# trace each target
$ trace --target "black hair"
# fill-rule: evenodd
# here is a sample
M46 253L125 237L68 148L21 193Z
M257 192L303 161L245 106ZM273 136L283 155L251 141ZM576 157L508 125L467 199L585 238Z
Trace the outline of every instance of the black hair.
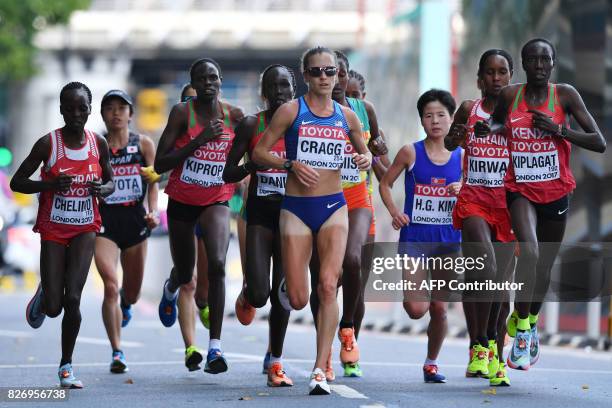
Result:
M538 38L540 37L531 39L525 43L521 49L521 59L525 59L525 55L526 49L530 46L535 43L541 42L548 45L551 48L552 52L552 60L555 61L556 57L556 50L553 44L548 40L544 38Z
M513 72L513 59L507 51L500 49L489 49L482 54L479 61L477 76L481 78L484 72L484 67L488 58L493 55L498 55L506 59L508 63L509 68L511 75Z
M61 89L60 96L60 104L65 97L65 93L71 90L75 90L82 89L86 92L88 99L89 104L91 104L92 100L92 94L89 88L84 84L83 83L74 81L67 84Z
M333 56L334 59L337 63L337 58L335 53L330 49L326 47L322 46L317 46L309 49L304 52L301 58L300 65L305 72L308 67L309 60L311 56L318 54L327 53Z
M291 78L291 83L293 91L293 95L294 97L297 89L297 85L295 77L293 70L286 66L281 64L271 64L264 69L260 77L260 93L263 97L264 89L264 82L266 79L266 75L275 68L281 68L286 70L289 74Z
M348 57L341 51L337 50L334 51L337 60L341 60L345 62L347 70L349 70L350 69Z
M354 70L349 70L349 78L353 78L357 80L359 82L359 86L362 93L365 92L365 84L366 82L364 76L358 72Z
M423 117L423 113L425 106L429 103L437 101L446 107L451 117L454 113L456 108L456 103L452 95L448 91L437 89L431 89L426 92L422 94L419 98L417 102L417 109L421 118Z
M220 66L214 59L204 57L206 58L201 58L194 61L191 66L189 71L190 75L190 77L193 77L194 70L200 65L204 64L205 63L209 63L215 66L219 74L220 79L222 76L221 68Z
M186 91L190 88L192 88L191 83L185 83L182 87L180 95L180 99L181 101L184 99Z

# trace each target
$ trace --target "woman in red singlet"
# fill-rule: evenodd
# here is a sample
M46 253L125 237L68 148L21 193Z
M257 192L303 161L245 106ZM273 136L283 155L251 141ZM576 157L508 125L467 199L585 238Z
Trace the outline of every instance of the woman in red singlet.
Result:
M26 319L32 328L38 328L43 323L45 316L56 317L64 310L62 322L62 356L58 373L61 387L82 388L82 383L74 377L72 366L72 356L81 321L80 306L81 295L93 256L96 233L100 231L101 221L98 208L98 198L110 195L114 189L107 142L104 138L84 128L91 111L91 92L87 86L78 82L71 82L62 89L60 95L60 110L66 125L49 133L38 140L30 153L19 167L11 181L11 187L14 191L26 194L40 193L38 215L34 230L41 234L41 253L40 262L41 282L26 311ZM42 163L41 180L30 180L31 176Z

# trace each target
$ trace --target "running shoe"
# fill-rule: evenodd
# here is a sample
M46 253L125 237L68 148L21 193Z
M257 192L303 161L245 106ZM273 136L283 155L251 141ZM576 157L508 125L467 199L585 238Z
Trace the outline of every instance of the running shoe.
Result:
M446 379L444 375L440 374L438 371L438 365L424 365L423 367L424 383L446 383Z
M60 367L59 366L58 375L60 382L60 386L63 388L80 389L84 387L81 381L76 379L74 376L72 367L70 363L67 363Z
M121 305L122 319L121 327L123 328L127 326L130 321L132 317L131 304L126 307L125 307Z
M286 374L280 362L276 362L271 364L269 368L268 373L267 385L270 387L286 387L293 386L293 382Z
M360 367L358 362L357 362L353 364L347 363L343 365L344 369L344 377L362 377L363 373Z
M470 372L469 370L469 366L472 360L473 354L473 348L469 348L469 354L468 363L468 367L466 368L465 375L466 378L478 378L478 375Z
M267 374L269 369L270 365L271 352L266 352L263 362L263 367L262 374Z
M279 301L285 310L290 312L294 310L293 309L291 305L288 297L285 278L283 277L279 286L277 294L278 296Z
M42 286L40 282L37 289L34 295L31 299L27 306L26 311L26 319L28 323L31 327L35 329L39 328L42 324L46 316L42 311Z
M520 370L528 370L530 367L530 348L531 338L530 331L517 331L514 341L507 360L508 367Z
M489 373L488 378L493 379L497 374L500 368L499 356L498 353L497 344L495 340L489 340L489 358L488 369Z
M193 345L186 348L185 353L185 365L190 372L195 371L201 369L200 363L203 361L203 357L199 349Z
M241 324L246 326L250 324L253 320L255 316L256 310L247 300L245 294L245 288L244 286L236 300L235 305L235 311L237 318Z
M124 373L129 371L126 361L124 353L121 351L114 351L112 354L112 360L110 366L110 371L117 374Z
M221 350L219 349L209 349L208 351L206 364L205 365L204 371L211 374L218 374L227 371L228 367L225 359Z
M326 375L320 368L316 368L311 374L310 378L309 389L310 390L309 395L328 395L331 393L331 389L329 385L326 380Z
M343 328L338 330L338 337L341 343L340 356L341 363L345 364L350 363L355 363L359 361L359 357L360 355L358 346L355 337L353 328Z
M198 307L198 312L200 320L203 325L206 329L210 329L210 312L209 305L204 306L206 307L199 309Z
M332 350L334 349L330 349L330 353L326 364L325 373L325 377L327 382L331 382L335 381L336 378L335 373L333 368L332 355Z
M511 337L515 337L516 335L517 328L518 322L518 315L517 310L513 311L509 318L507 322L507 335Z
M501 362L499 366L499 370L497 372L495 376L490 379L490 386L510 386L510 381L507 375L505 363Z
M159 316L160 320L165 327L171 327L175 322L177 318L177 309L176 305L178 296L175 296L174 299L167 299L165 295L165 288L169 281L169 279L167 279L162 289L162 295L161 300L159 306Z
M531 337L530 350L530 366L534 365L538 361L540 353L539 342L539 337L537 327L537 323L531 327L530 333Z
M469 364L467 370L471 377L477 376L480 377L488 377L489 372L488 369L489 360L488 358L489 350L481 345L476 343L472 348L471 359Z

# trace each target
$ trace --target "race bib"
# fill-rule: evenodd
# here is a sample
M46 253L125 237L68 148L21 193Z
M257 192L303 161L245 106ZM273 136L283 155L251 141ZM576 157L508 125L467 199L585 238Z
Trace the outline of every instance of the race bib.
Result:
M346 142L346 135L342 127L338 127L315 125L309 125L303 121L299 128L298 135L297 160L308 165L313 168L318 169L328 169L335 170L341 168L344 160L344 154Z
M256 173L257 177L257 196L266 196L276 194L284 195L287 175L285 171L279 170L280 171L271 170L266 171L259 171Z
M343 163L341 170L341 180L344 184L345 182L352 183L359 183L361 180L360 174L360 170L358 169L357 164L353 161L352 156L356 151L351 143L347 142L346 145L344 158Z
M412 218L410 222L435 225L448 225L452 224L452 213L456 200L456 196L450 196L445 185L416 184L415 186L412 213Z
M558 179L560 175L559 161L557 148L549 135L535 134L533 129L525 129L531 132L525 134L527 137L512 140L512 153L511 153L516 182L523 183L548 181ZM512 129L514 135L515 132L522 136L521 132L522 128Z
M115 192L103 200L108 204L119 204L135 202L141 199L143 191L142 177L140 175L140 164L133 164L131 165L121 165L113 166L113 173L115 185Z
M54 223L72 225L83 225L92 224L94 220L93 201L92 196L82 197L74 197L70 196L54 195L51 212L50 221Z
M508 158L484 157L476 157L470 156L468 159L468 167L466 184L475 186L494 187L503 187L503 179L507 169L508 162Z
M180 179L184 183L198 185L205 188L224 185L222 177L227 157L226 153L229 149L229 141L212 141L194 151L194 154L185 160Z

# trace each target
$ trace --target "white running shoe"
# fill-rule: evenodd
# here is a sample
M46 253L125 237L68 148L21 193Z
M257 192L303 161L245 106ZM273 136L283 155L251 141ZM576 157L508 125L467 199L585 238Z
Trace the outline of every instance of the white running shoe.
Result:
M325 374L320 368L316 368L312 373L310 379L309 388L310 390L309 395L330 395L331 391L330 387L326 380Z

